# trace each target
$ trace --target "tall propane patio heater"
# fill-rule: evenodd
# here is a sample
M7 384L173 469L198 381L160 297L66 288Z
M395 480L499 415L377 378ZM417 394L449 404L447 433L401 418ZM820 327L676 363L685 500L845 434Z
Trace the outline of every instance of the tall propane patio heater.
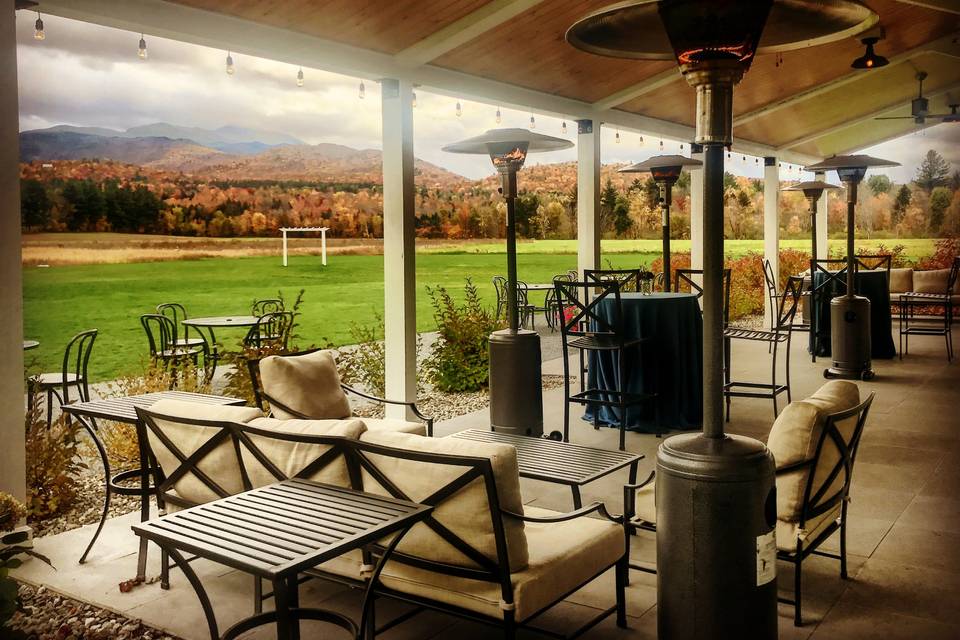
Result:
M782 189L782 191L797 191L802 192L808 201L811 219L811 238L812 242L811 249L811 278L814 272L813 263L817 258L818 253L817 240L817 202L825 191L839 189L840 187L821 181L805 181Z
M505 200L507 209L506 237L507 245L507 278L506 305L508 328L491 334L489 342L489 379L491 428L495 431L520 435L541 436L543 428L541 363L540 341L537 332L520 328L517 301L517 275L515 202L517 195L517 174L529 153L560 150L572 147L573 143L565 139L548 136L517 128L491 129L484 134L445 146L442 150L454 153L479 154L489 155L500 177L501 183L500 191Z
M676 59L685 78L697 91L695 142L704 145L703 350L703 434L672 436L660 445L657 462L658 637L663 638L737 638L772 639L777 637L774 461L765 446L755 439L723 434L723 327L722 304L723 237L723 147L732 143L733 88L750 66L755 54L804 47L853 35L872 26L878 18L870 9L850 0L758 0L750 2L731 0L644 0L617 4L585 17L568 29L567 40L578 48L602 55L643 59Z
M662 219L662 245L663 273L664 279L663 290L669 292L671 287L670 214L670 208L672 200L672 188L679 178L684 166L702 166L702 161L677 155L661 155L652 157L640 163L621 169L620 173L640 173L649 172L659 187L660 192L659 196Z
M871 350L870 299L855 294L855 212L859 186L869 167L882 167L899 166L899 163L880 159L865 155L832 156L821 162L805 168L806 171L824 172L835 169L847 192L847 244L846 291L844 295L833 298L830 307L831 329L831 355L833 366L824 370L824 378L836 377L869 380L873 378Z

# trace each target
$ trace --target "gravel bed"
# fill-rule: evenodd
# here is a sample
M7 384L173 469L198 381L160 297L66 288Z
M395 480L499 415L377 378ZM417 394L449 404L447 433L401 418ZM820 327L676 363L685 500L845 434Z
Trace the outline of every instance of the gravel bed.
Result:
M23 610L15 614L6 627L0 630L0 638L35 640L180 640L176 637L146 626L141 622L74 600L42 587L37 588L27 585L20 585L19 590Z

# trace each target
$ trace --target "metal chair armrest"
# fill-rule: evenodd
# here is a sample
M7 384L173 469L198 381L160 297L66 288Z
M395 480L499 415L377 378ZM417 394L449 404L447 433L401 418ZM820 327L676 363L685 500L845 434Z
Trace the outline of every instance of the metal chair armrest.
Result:
M424 422L427 428L428 436L432 437L434 419L423 414L417 406L415 401L406 401L387 399L363 392L348 385L341 383L341 387L345 392L354 394L360 397L377 403L406 406L411 409L415 416Z
M607 510L604 503L597 501L573 511L555 516L542 517L528 516L502 509L501 513L506 516L526 522L539 523L556 523L568 521L591 514L595 512L614 523L618 524L622 524L623 520L623 516L619 516L611 515Z

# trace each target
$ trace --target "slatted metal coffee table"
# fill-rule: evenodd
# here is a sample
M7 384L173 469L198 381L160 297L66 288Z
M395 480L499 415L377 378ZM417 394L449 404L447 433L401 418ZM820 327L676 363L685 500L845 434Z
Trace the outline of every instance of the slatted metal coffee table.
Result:
M579 509L582 505L580 490L584 485L625 467L629 467L629 483L635 483L639 461L645 456L624 451L613 451L554 440L514 435L474 429L470 429L447 436L461 439L508 444L517 448L519 475L526 478L570 486L573 496L574 507Z
M138 395L79 402L63 406L63 412L77 419L94 443L103 465L105 489L104 502L98 527L79 561L83 564L101 532L108 515L112 494L140 496L141 502L141 521L149 520L149 502L154 490L151 480L153 461L141 461L141 468L128 470L112 476L106 447L98 434L96 420L100 419L134 425L138 424L137 408L149 408L160 400L169 399L216 405L242 405L246 402L241 398L177 391L163 391ZM145 579L146 557L146 540L140 544L136 582L141 582ZM126 484L139 479L139 487Z
M366 627L372 591L378 580L381 568L407 530L428 515L433 507L304 480L291 479L161 517L132 527L138 535L159 545L181 569L196 592L204 612L212 640L229 640L256 627L275 622L278 640L299 639L299 620L319 620L339 626L357 637L357 631ZM363 548L397 532L386 549L379 551L380 559L370 576L364 596L359 625L347 617L333 611L299 607L298 574L352 550ZM272 582L276 610L256 614L233 625L220 636L216 617L203 585L181 552L214 561Z

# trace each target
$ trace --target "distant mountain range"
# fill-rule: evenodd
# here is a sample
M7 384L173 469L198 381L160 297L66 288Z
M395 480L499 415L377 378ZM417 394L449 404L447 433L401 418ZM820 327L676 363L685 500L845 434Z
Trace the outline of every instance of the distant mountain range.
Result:
M60 125L45 129L27 131L20 133L20 153L22 162L91 159L97 158L221 179L312 180L328 182L381 182L381 151L368 149L361 150L341 145L325 143L311 145L286 134L227 126L212 130L161 123L155 123L121 131L106 128ZM424 161L417 159L414 164L421 184L447 187L466 182L466 178Z

